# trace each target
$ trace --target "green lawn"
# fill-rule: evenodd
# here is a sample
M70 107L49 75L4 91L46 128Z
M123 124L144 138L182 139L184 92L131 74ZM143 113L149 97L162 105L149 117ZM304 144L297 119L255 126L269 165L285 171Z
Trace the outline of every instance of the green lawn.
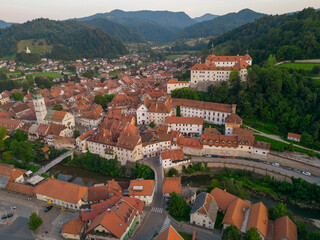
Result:
M17 43L17 47L18 51L16 52L24 52L26 51L26 47L28 47L31 52L31 53L35 53L39 54L47 52L52 50L52 46L47 45L45 39L38 39L40 40L33 39L30 39L26 40L21 40Z
M262 122L255 119L243 119L243 122L244 124L249 126L262 132L267 134L278 135L284 135L285 133L283 129L282 133L275 124L271 123Z
M266 142L271 143L271 150L281 152L285 151L288 148L289 144L275 140L263 136L257 135L255 135L255 140L259 141L263 141ZM304 153L309 155L312 156L316 155L319 159L320 158L320 154L315 154L314 152L304 149L297 147L294 146L292 151Z
M178 232L183 239L186 240L192 240L192 235L187 234L182 232Z
M39 73L31 74L28 76L39 77L44 76L53 78L57 78L63 76L59 73L53 72L43 72Z
M169 55L165 57L167 60L174 60L182 57L183 56L185 55L181 54L177 54L175 55Z
M313 66L320 66L320 63L284 63L280 65L277 65L280 67L296 69L302 69L310 71L312 70Z

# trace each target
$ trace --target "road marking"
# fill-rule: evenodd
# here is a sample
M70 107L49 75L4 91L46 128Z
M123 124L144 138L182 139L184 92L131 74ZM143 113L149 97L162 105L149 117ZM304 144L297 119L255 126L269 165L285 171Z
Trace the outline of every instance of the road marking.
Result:
M169 227L171 221L167 216L162 227L160 231L161 232L165 230L165 229Z
M161 208L153 207L151 211L151 212L158 213L162 213L163 212L163 208Z

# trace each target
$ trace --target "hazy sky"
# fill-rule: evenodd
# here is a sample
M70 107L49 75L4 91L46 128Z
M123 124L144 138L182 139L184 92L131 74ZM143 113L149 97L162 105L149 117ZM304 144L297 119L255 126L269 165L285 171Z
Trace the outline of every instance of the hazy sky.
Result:
M194 17L200 16L207 13L222 15L231 12L236 12L244 8L249 8L255 11L270 14L278 14L300 10L306 7L320 8L320 0L0 0L0 19L9 22L22 22L42 17L51 19L60 20L71 18L88 16L97 13L108 12L114 9L120 9L128 11L133 10L157 10L182 11L186 12L189 16Z

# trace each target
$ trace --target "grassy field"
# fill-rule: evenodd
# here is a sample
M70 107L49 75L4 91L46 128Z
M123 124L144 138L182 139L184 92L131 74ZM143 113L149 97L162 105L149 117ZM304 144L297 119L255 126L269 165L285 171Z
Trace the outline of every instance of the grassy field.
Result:
M53 72L42 72L44 73L39 73L31 74L28 76L36 77L47 76L45 77L57 78L63 76L59 73Z
M285 151L289 146L289 144L275 140L263 136L257 135L255 135L255 140L259 141L263 141L266 142L271 143L271 150L281 152ZM293 146L293 151L302 153L307 154L311 156L316 156L319 158L320 158L320 154L317 154L313 152L299 147Z
M192 240L192 235L187 234L182 232L178 232L183 239L186 240Z
M282 131L280 131L276 125L272 123L268 123L259 121L255 119L244 119L243 121L245 125L249 126L262 132L268 134L276 135L285 134L284 130Z
M280 67L296 69L303 69L309 71L311 71L314 65L315 66L320 66L320 63L284 63L280 65L277 65Z
M30 49L31 53L37 53L39 54L47 52L52 50L52 46L47 45L46 41L43 39L35 40L37 39L29 39L27 40L20 40L17 44L17 46L18 52L22 52L26 51L26 47L28 47Z
M169 60L174 60L183 56L185 55L181 55L177 54L178 55L170 55L166 56L166 59Z

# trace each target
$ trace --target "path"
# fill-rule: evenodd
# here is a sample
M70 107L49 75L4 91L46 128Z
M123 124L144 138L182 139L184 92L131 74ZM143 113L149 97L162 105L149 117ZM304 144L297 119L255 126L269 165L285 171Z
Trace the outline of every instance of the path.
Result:
M72 155L74 151L74 149L71 150L63 154L51 161L46 165L40 168L35 174L36 175L40 175L41 177L41 174L47 172L49 169L58 164L62 161L67 157Z
M245 126L252 130L254 130L256 134L272 139L278 141L288 144L291 144L291 142L286 141L281 138L280 136L276 135L267 134L262 132L247 125L243 125ZM293 144L293 146L308 150L313 151L319 154L320 154L320 151L315 150L308 148L295 144Z

